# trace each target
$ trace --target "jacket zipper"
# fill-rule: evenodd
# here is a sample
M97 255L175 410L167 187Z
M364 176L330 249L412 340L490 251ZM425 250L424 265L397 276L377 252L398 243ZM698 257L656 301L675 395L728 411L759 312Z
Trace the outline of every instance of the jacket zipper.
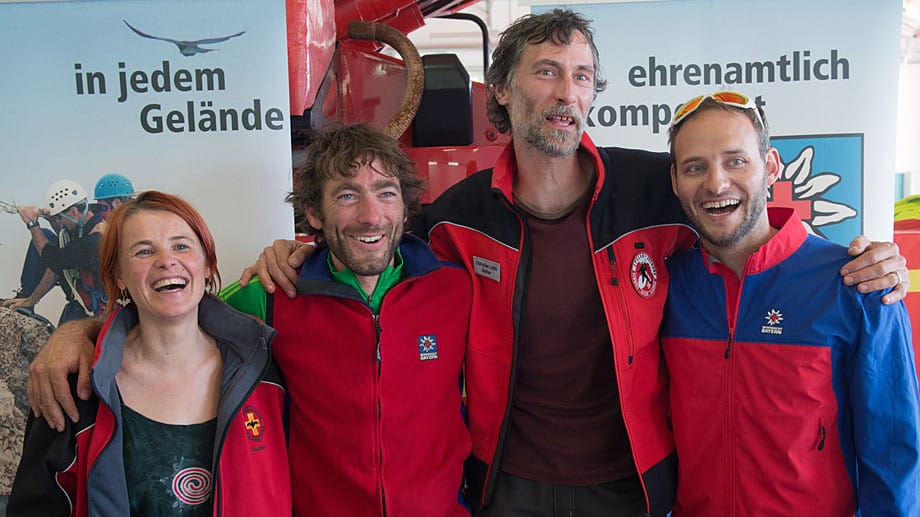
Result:
M734 377L734 361L731 361L736 330L742 290L747 267L745 266L741 276L738 280L737 289L732 300L728 300L729 288L729 282L735 280L735 273L726 267L722 270L723 284L725 285L728 335L724 355L727 371L726 379L727 387L725 391L727 397L725 422L726 432L725 436L734 436L734 407L735 399L733 395ZM725 508L733 508L735 500L734 493L734 479L736 479L734 456L730 447L725 449L726 456L724 460L727 466L727 476L726 503Z
M607 253L609 265L610 280L610 284L616 288L617 297L619 301L619 310L622 314L625 321L629 321L629 307L621 286L619 286L619 280L616 267L616 257L612 243L607 249ZM628 325L624 325L626 337L627 353L627 366L632 365L634 359L635 351L634 340L632 336L631 327ZM589 246L593 249L594 244L589 234ZM617 360L616 355L614 352L614 367L616 370ZM605 304L604 309L606 314L610 313ZM613 343L613 337L611 334L611 342ZM610 326L608 321L608 333ZM602 289L599 288L599 294Z
M380 336L381 330L379 322L379 317L378 313L373 315L374 320L376 335L376 347L375 354L376 352L377 374L379 378L381 367L381 357L380 340Z
M382 366L381 338L382 330L379 319L379 314L382 310L387 296L402 285L412 283L417 278L427 275L429 271L415 276L405 278L389 289L385 294L378 311L374 314L371 304L371 295L368 295L364 301L371 312L372 310L376 337L375 349L376 367L375 383L376 387L376 409L377 427L376 431L377 467L377 480L380 492L380 499L381 515L386 516L387 514L383 475L384 458L383 453L382 422L382 398L380 393L381 387L380 377Z
M412 283L417 278L427 275L430 271L407 277L396 284L385 295L378 312L374 313L371 304L371 296L365 296L359 293L352 296L344 296L337 293L333 295L341 298L357 300L364 304L371 312L373 317L376 336L375 349L376 370L375 377L376 403L376 413L377 425L375 431L375 440L377 471L377 481L380 491L380 499L381 515L386 515L386 499L383 486L383 443L381 426L382 422L382 406L380 392L380 378L382 363L381 336L382 330L379 320L379 314L387 297L393 290L398 289L404 284ZM301 293L304 294L327 294L321 290L313 293Z
M734 329L730 326L729 331L728 342L724 354L724 358L726 361L726 380L727 388L724 390L727 395L725 421L725 436L733 436L733 423L734 399L732 392L734 381L733 377L734 371L731 359L731 350L734 337ZM726 447L723 460L726 465L726 480L727 484L725 508L733 508L732 504L734 500L734 462L731 447Z
M382 407L380 391L381 387L380 379L382 363L381 346L381 335L382 331L379 320L379 313L375 313L373 316L376 335L376 373L375 377L376 389L376 407L377 427L376 431L377 467L377 474L380 493L380 502L382 515L386 516L386 501L383 478L383 467L384 463L383 452L382 425Z

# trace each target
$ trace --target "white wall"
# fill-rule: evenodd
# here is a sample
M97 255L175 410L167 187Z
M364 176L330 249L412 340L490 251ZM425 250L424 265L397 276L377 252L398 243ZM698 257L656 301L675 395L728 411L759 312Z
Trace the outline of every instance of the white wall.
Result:
M904 194L920 194L920 63L902 63L900 69L898 103L897 137L896 146L896 172L910 172L910 190Z
M409 37L418 48L421 55L440 53L456 53L473 80L482 83L484 75L482 49L482 36L478 27L473 21L450 19L427 19L425 26L411 33ZM490 56L501 32L514 20L530 12L530 2L522 0L482 0L461 12L479 17L489 27L490 49Z

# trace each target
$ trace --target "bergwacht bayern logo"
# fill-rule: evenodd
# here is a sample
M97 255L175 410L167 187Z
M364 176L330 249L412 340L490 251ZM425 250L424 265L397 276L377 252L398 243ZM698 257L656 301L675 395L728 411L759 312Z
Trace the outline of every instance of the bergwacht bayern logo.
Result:
M780 324L784 319L781 312L777 309L773 308L768 310L764 318L768 324L762 326L760 333L781 335L783 332L783 328Z
M422 336L418 336L418 347L420 358L422 361L438 359L436 335L424 335Z

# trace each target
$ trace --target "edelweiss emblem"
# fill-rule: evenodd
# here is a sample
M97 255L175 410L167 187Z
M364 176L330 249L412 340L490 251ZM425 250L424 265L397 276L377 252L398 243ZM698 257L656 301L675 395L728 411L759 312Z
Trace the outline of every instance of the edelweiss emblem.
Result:
M778 325L783 319L782 315L779 311L775 309L770 309L765 317L766 320L769 325Z
M784 319L781 312L777 309L771 309L766 312L765 319L768 325L763 325L760 333L782 335L783 329L780 324Z
M420 358L420 360L432 360L438 358L436 335L424 335L422 336L418 336L418 347Z

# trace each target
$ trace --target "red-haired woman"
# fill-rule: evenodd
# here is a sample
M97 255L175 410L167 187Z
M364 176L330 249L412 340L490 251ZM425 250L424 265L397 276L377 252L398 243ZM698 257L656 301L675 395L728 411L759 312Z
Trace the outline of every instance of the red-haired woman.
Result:
M108 294L107 321L99 337L91 376L95 397L80 405L80 420L60 434L39 419L30 419L22 458L8 505L8 515L220 515L224 516L291 515L291 491L283 421L285 392L268 347L275 332L250 317L238 313L210 294L220 289L214 241L199 213L182 198L149 190L118 208L110 218L100 249L100 274Z

